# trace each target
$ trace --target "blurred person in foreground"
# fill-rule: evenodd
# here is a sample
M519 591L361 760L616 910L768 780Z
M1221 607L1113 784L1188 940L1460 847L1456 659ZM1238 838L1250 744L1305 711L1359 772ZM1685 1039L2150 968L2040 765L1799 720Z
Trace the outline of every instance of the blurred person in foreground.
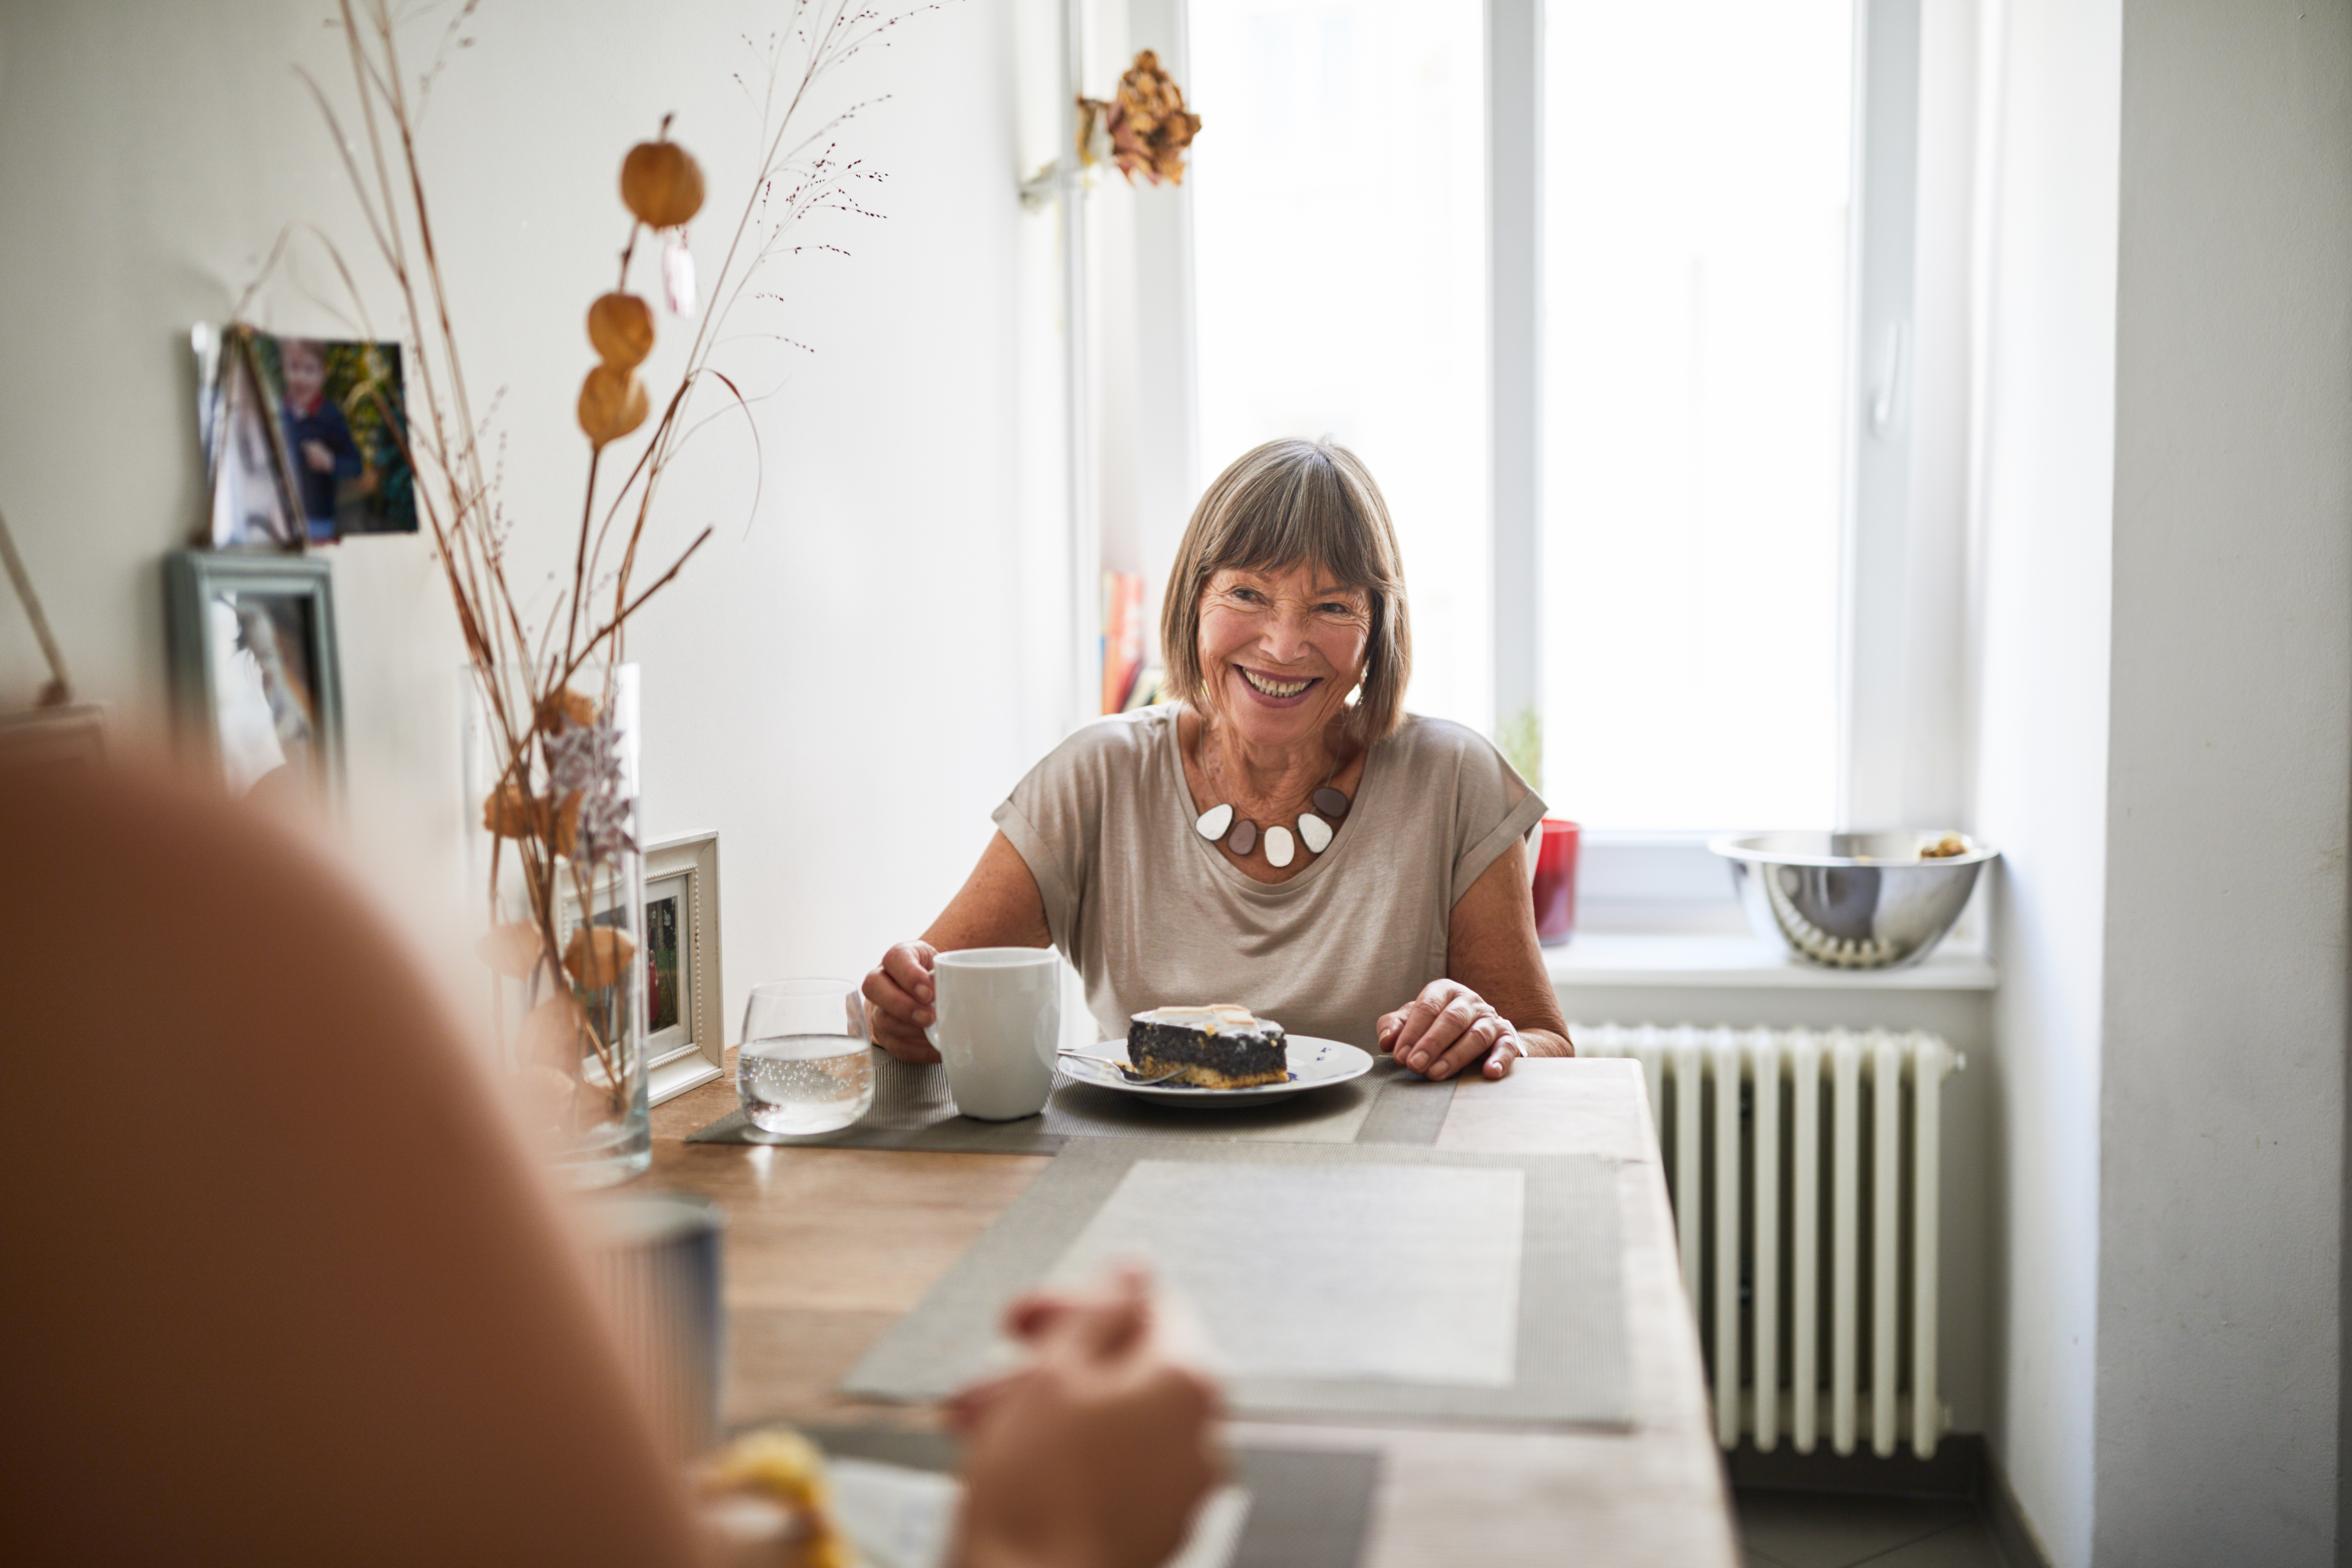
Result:
M555 1197L510 1128L466 1035L389 921L337 871L241 806L133 770L11 768L0 754L0 994L9 996L15 1119L0 1152L0 1246L8 1273L0 1558L6 1562L694 1564L705 1551L684 1477L665 1459L589 1292ZM1215 1474L1213 1389L1168 1358L1143 1281L1122 1275L1094 1294L1030 1298L1007 1326L1033 1352L1024 1370L970 1393L950 1413L967 1441L968 1489L955 1559L968 1568L1146 1568L1171 1552Z

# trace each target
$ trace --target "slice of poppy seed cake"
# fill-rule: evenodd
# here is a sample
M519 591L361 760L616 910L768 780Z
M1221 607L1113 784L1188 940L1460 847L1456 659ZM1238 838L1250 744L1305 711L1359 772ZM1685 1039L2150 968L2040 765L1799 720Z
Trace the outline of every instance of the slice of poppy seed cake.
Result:
M1284 1035L1280 1024L1255 1018L1247 1008L1227 1003L1200 1006L1165 1006L1132 1015L1127 1049L1131 1066L1141 1078L1172 1074L1168 1082L1213 1089L1234 1089L1285 1082L1289 1077Z

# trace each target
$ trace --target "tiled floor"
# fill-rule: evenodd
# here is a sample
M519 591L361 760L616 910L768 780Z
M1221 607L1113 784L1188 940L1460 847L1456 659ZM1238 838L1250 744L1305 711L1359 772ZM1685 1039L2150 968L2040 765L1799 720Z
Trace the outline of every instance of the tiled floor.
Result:
M1960 1501L1739 1489L1734 1494L1747 1568L2006 1568L1989 1530L1972 1504Z

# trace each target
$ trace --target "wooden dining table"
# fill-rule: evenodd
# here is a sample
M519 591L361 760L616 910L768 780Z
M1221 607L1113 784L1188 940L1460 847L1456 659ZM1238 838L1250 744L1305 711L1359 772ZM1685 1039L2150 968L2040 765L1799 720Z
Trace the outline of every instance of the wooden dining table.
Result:
M1730 1568L1738 1561L1720 1455L1714 1441L1698 1336L1678 1267L1673 1222L1643 1080L1638 1064L1624 1060L1525 1059L1501 1083L1463 1082L1453 1097L1436 1146L1469 1152L1598 1155L1614 1167L1632 1423L1625 1429L1247 1419L1229 1423L1228 1441L1253 1448L1377 1450L1381 1458L1361 1559L1363 1568L1452 1563ZM730 1425L778 1421L814 1426L936 1426L934 1411L848 1400L835 1391L856 1363L926 1294L1050 1163L1051 1156L685 1142L688 1135L733 1109L731 1074L656 1109L651 1186L707 1197L725 1210L729 1359L724 1408Z

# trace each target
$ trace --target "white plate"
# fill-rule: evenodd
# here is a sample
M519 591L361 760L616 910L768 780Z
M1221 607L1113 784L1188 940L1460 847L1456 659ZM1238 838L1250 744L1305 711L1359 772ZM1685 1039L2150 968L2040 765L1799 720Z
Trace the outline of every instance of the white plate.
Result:
M1081 1050L1064 1052L1056 1058L1062 1070L1076 1080L1160 1101L1199 1109L1261 1103L1352 1079L1369 1072L1374 1061L1370 1054L1346 1043L1309 1037L1286 1036L1286 1047L1290 1079L1286 1082L1234 1089L1212 1089L1176 1084L1139 1084L1129 1081L1119 1069L1129 1061L1125 1039L1106 1040Z

